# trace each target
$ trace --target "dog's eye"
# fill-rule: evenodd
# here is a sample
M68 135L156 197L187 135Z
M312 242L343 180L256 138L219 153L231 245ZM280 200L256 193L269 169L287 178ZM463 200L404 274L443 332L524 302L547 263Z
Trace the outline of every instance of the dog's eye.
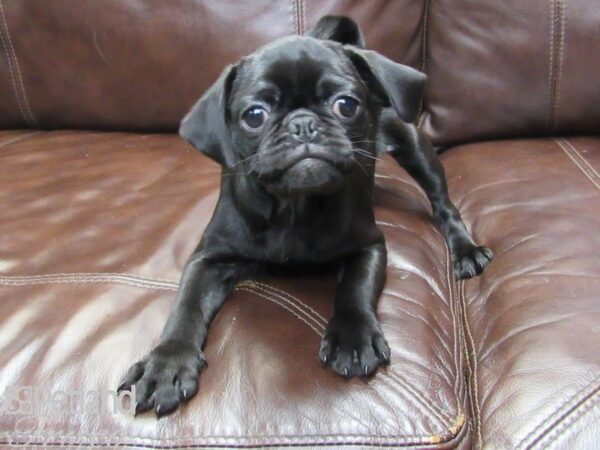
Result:
M345 119L351 118L355 116L358 110L359 103L358 100L348 96L342 96L336 99L333 105L333 110L334 114L340 118Z
M267 111L261 106L253 106L245 111L242 116L242 120L243 124L248 130L252 131L256 131L260 129L266 121L269 115Z

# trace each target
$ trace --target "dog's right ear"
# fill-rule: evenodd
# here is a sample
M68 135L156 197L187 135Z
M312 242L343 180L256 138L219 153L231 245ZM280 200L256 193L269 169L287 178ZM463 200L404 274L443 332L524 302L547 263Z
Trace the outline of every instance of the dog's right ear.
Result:
M197 149L223 166L228 167L234 164L234 157L230 139L226 124L229 112L228 107L228 100L237 71L237 66L228 66L222 73L219 78L196 103L182 121L179 128L179 134Z
M362 32L355 21L345 16L328 15L321 18L315 26L305 34L311 37L323 40L329 40L341 43L345 45L351 45L360 48L365 48L365 41Z

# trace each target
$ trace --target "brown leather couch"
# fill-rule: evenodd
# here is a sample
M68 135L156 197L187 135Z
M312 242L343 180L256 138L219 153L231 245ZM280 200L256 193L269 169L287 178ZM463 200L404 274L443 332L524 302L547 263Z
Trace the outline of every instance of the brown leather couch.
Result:
M259 447L527 448L600 449L600 139L591 137L600 130L600 10L593 0L248 0L244 1L0 0L0 392L5 391L0 412L0 448L86 447L166 448ZM389 247L388 281L378 311L392 350L392 364L370 379L345 381L320 365L316 352L331 308L332 279L328 276L262 279L240 284L213 324L205 351L210 365L202 374L199 394L176 414L159 420L149 413L136 418L113 410L64 404L64 393L114 390L125 370L156 343L171 306L182 267L206 226L218 195L219 168L176 136L178 121L228 62L277 37L305 31L324 13L342 13L354 17L364 29L370 46L397 60L428 72L429 81L419 125L441 150L452 196L477 240L490 246L497 256L482 276L462 283L452 279L447 248L432 222L426 197L406 173L386 158L377 171L376 215ZM52 403L43 395L63 394Z

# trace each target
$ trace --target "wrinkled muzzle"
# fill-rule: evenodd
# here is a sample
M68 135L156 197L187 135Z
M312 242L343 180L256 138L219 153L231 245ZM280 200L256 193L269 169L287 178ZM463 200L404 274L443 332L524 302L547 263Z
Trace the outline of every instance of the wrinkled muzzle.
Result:
M331 192L341 185L353 162L353 151L351 143L343 131L333 127L313 113L301 110L288 115L282 123L264 137L256 156L256 163L253 170L262 184L273 194L286 194Z

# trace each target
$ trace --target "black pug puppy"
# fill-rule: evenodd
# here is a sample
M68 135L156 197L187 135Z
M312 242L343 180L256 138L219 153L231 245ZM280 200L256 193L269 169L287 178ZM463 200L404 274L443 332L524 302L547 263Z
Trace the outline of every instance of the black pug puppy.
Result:
M308 35L279 39L227 68L183 120L179 132L189 143L222 165L221 193L216 208L202 239L184 269L176 302L158 345L144 359L131 366L118 390L136 388L137 412L154 409L157 415L169 414L198 391L198 374L206 365L202 349L210 322L236 283L268 265L292 267L335 262L340 268L331 318L320 348L320 360L344 377L371 375L380 364L389 362L390 350L376 316L376 305L385 280L386 252L384 237L374 220L372 197L376 154L386 150L418 181L432 202L434 219L450 245L456 277L467 278L480 273L493 256L489 248L476 246L449 198L443 169L429 142L411 125L418 112L425 81L424 74L364 49L363 38L356 24L346 17L325 16Z

